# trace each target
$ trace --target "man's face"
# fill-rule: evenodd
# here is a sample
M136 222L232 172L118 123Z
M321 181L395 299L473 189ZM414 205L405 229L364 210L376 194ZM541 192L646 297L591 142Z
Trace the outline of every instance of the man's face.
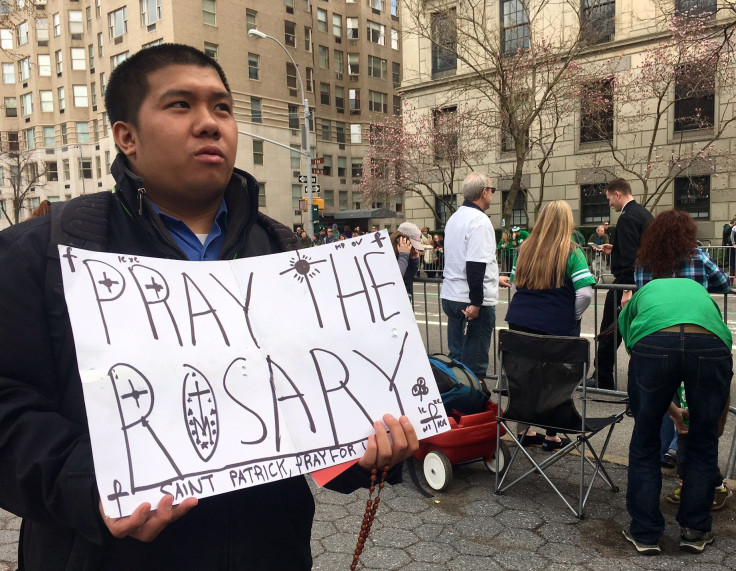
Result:
M375 232L377 231L377 227L376 226L372 226L371 228L371 232Z
M149 91L142 103L138 116L137 126L122 121L113 125L115 141L128 158L133 172L142 178L149 197L163 209L172 206L195 208L210 204L223 193L232 175L237 149L237 128L232 109L232 101L215 68L190 65L171 65L148 74Z
M623 195L618 191L610 191L606 190L606 197L609 202L609 206L617 211L615 212L620 212L622 209L624 204L622 198Z
M328 237L332 237L333 236L333 232L332 229L328 229L330 230L327 230L327 235Z
M302 239L307 237L307 233L304 231L302 231L300 235Z
M607 230L608 230L609 226L609 222L605 222L603 223L604 231Z
M301 234L302 230L302 228L301 227L297 227L296 232L297 234Z
M360 232L360 228L356 226L354 230L355 233L359 233Z
M597 230L597 234L598 236L602 236L605 232L604 228L603 227L599 227Z

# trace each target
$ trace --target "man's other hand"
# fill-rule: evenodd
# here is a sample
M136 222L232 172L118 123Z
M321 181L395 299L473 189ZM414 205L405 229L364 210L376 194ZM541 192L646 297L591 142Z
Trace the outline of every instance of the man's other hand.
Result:
M613 244L605 244L601 245L601 250L604 254L609 255L611 254L613 248Z
M375 434L369 436L366 450L358 463L362 468L369 470L376 468L379 472L387 465L391 467L408 458L414 454L418 448L418 439L413 426L406 416L401 416L398 420L390 414L385 414L382 422L378 421L374 423Z
M107 517L104 513L101 501L98 506L104 522L111 534L116 538L131 537L143 542L151 542L159 535L168 524L182 517L199 502L196 498L188 498L176 506L173 506L173 496L165 495L160 501L156 510L152 511L150 503L143 503L129 516L121 518L115 518Z
M502 287L510 288L511 286L510 277L505 275L500 275L499 278L499 286Z
M478 317L480 308L477 306L472 305L468 305L465 310L460 310L468 321L472 321Z

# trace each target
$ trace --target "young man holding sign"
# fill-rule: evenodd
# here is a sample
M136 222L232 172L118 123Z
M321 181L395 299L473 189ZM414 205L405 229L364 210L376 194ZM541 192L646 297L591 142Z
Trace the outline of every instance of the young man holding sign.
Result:
M296 241L291 230L258 212L258 184L251 175L234 168L238 137L230 91L223 71L215 61L189 46L166 44L140 51L120 65L111 76L106 94L106 105L119 154L111 168L116 181L115 192L77 198L66 205L58 223L47 215L0 233L0 465L0 506L23 517L19 553L20 568L32 570L229 569L311 569L310 537L314 503L305 480L299 476L204 499L189 498L174 506L171 495L165 495L156 507L144 502L128 518L105 517L97 488L81 383L62 285L56 242L125 255L186 260L224 260L269 254L295 249ZM368 440L366 452L355 465L332 481L331 488L346 492L370 484L370 469L396 465L417 450L417 437L409 420L386 415Z

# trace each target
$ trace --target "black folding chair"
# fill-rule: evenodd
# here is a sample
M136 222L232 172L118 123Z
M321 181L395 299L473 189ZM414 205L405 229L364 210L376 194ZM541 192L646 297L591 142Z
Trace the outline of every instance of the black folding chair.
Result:
M498 347L500 354L499 411L498 421L517 445L503 475L496 471L495 492L501 494L531 474L539 472L578 519L584 517L584 508L596 478L600 476L613 492L618 492L603 464L603 459L616 423L622 420L625 410L615 415L602 418L588 418L586 414L586 402L594 400L587 397L585 382L589 360L589 343L587 339L576 337L545 336L506 330L500 330ZM508 428L511 422L528 424L543 429L552 429L567 435L571 442L538 462L522 445L514 430ZM580 478L578 508L574 507L545 473L546 469L574 450L580 452ZM509 483L515 461L519 455L527 458L533 467ZM605 428L609 428L599 455L589 440ZM582 384L582 412L578 412L574 401L576 390ZM585 485L586 465L593 469L586 491ZM508 405L503 407L504 394L508 394ZM623 404L625 400L599 402ZM497 435L497 447L502 432L499 428ZM589 451L591 458L586 457L586 447Z

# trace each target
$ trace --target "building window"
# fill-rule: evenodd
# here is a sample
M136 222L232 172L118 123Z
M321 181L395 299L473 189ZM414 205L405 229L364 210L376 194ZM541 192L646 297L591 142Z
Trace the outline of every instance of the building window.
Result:
M346 191L338 191L338 204L339 208L344 209L348 208L348 192Z
M250 98L251 106L251 122L256 123L262 123L262 101L260 98L252 97Z
M369 110L374 112L387 113L387 108L388 94L370 90L369 91Z
M35 133L35 128L31 127L23 131L25 143L26 150L32 150L36 148Z
M356 178L362 177L362 172L363 166L362 168L363 159L359 157L352 157L351 160L351 177Z
M92 132L94 141L97 142L99 141L98 120L99 119L93 119L93 130Z
M76 107L85 107L85 108L89 106L88 97L88 89L86 85L73 85L73 89L74 105Z
M284 4L286 8L286 12L290 14L294 14L294 0L284 0Z
M299 130L299 110L298 106L294 105L288 105L288 114L289 128L293 130Z
M358 81L359 73L359 67L360 55L356 53L348 53L348 72L351 81Z
M330 84L322 82L320 84L320 103L329 106L330 104Z
M697 71L692 66L682 65L676 70L675 81L675 114L674 127L675 132L682 131L712 128L714 124L715 84L715 72Z
M258 207L266 207L266 187L265 183L258 183Z
M346 17L346 24L347 38L351 40L355 40L359 39L359 19L356 17Z
M113 39L119 38L127 33L127 7L123 6L123 7L108 14L109 22L109 37Z
M88 47L87 53L88 57L90 70L94 70L95 66L95 55L94 44L89 44Z
M20 95L21 109L21 115L25 117L31 115L33 110L32 99L32 93L28 93Z
M362 144L362 128L360 124L351 124L350 126L351 144Z
M674 205L675 209L686 211L696 220L708 220L710 217L710 176L700 176L696 177L676 177L674 183Z
M506 220L506 226L517 226L526 227L528 222L527 218L526 209L527 196L526 191L524 188L518 190L514 202L510 220ZM505 205L509 192L505 190L502 194L502 205Z
M22 82L26 81L30 79L30 57L26 57L18 61L18 66L19 80Z
M47 181L58 181L58 165L56 161L50 161L45 163L45 174ZM54 146L52 145L45 145L48 146Z
M312 29L309 27L305 26L304 31L304 35L305 51L310 52L312 51L312 42L311 37Z
M318 7L317 12L317 17L318 31L327 32L327 11Z
M71 179L70 170L70 163L69 159L63 159L62 163L63 171L63 180L67 181Z
M215 0L202 0L203 23L214 26L216 25L216 4Z
M599 223L610 219L610 206L605 194L606 183L598 183L594 184L580 185L581 199L581 224Z
M717 7L717 0L676 0L675 3L677 13L681 15L686 14L692 16L711 15L715 14Z
M39 76L51 76L51 56L48 54L38 54L37 58L38 64L38 72Z
M337 79L342 79L342 75L344 71L344 52L339 50L333 50L333 68L336 74Z
M347 158L343 156L338 156L337 163L337 176L342 178L346 177L347 167Z
M360 114L361 105L360 104L360 89L349 89L349 98L350 114Z
M12 131L7 132L8 144L8 150L11 152L16 152L20 150L19 137L18 132Z
M335 86L335 104L337 113L344 114L345 110L344 95L345 91L344 87L340 86Z
M66 123L62 123L60 128L61 136L61 141L62 145L64 145L68 144L68 132L67 125Z
M18 25L17 30L18 45L22 46L28 43L29 39L29 24L26 20Z
M77 122L76 125L77 143L87 144L90 143L90 137L89 124L86 122Z
M441 12L433 13L431 17L432 61L432 73L438 73L457 69L457 40L456 13L454 7L453 9Z
M615 0L582 0L580 16L581 20L582 34L584 41L588 44L598 44L614 40L615 26Z
M86 56L84 48L71 48L71 66L72 70L86 70Z
M383 46L385 45L385 26L376 22L368 20L366 28L367 28L367 37L369 42L377 44Z
M336 122L335 124L336 138L337 143L345 143L346 139L345 132L345 122Z
M11 50L14 48L13 43L13 39L12 30L8 29L0 29L0 49L5 50Z
M263 141L257 140L253 140L252 145L253 143L253 161L254 165L264 165Z
M359 192L354 192L352 197L353 199L353 205L356 210L361 208L362 206L363 193ZM361 174L356 176L362 176L362 165L360 169L361 170Z
M296 26L294 22L288 21L284 21L284 43L288 46L292 47L296 47L296 39L295 30Z
M387 60L380 58L374 56L368 55L368 75L380 79L386 79L387 71Z
M155 23L161 19L161 0L141 0L141 26L146 27Z
M98 40L98 56L103 58L104 54L104 41L103 34L99 32L97 36Z
M332 155L323 155L324 161L322 168L323 171L324 169L324 175L327 176L332 176Z
M84 31L83 14L81 10L70 10L68 14L69 32L72 39L81 39Z
M321 119L320 131L321 139L325 141L331 141L331 121L327 119Z
M341 43L342 35L342 16L338 14L333 14L332 18L332 22L333 34L336 43Z
M252 29L256 29L258 24L257 12L252 10L246 9L246 32Z
M63 51L59 50L55 52L55 67L57 75L59 76L62 74L63 70Z
M391 0L390 3L390 13L393 19L397 19L398 21L399 15L399 0Z
M15 97L5 97L4 100L5 116L13 118L17 116L17 101Z
M78 178L91 179L92 177L92 158L78 158Z
M95 156L95 166L96 176L98 179L102 177L101 161L99 156Z
M58 37L61 33L60 15L61 14L57 13L52 16L54 32L54 37Z
M393 95L393 115L396 116L400 116L402 113L402 106L401 97L397 95Z
M435 161L449 160L457 156L458 140L458 134L456 128L456 122L457 106L452 106L433 110L433 127L434 139L433 144Z
M296 67L290 62L286 62L286 78L287 88L294 91L294 95L297 88L297 80Z
M525 0L501 0L501 37L502 53L508 55L514 54L519 50L524 50L529 48L530 35L528 14Z
M320 69L325 69L325 70L329 69L329 48L325 46L320 45L318 48L318 61Z
M394 51L399 49L399 31L396 29L391 29L391 47Z
M401 75L400 70L400 64L397 62L392 62L392 79L394 86L399 86L400 82Z
M580 142L585 143L609 140L613 140L614 126L613 87L612 79L593 82L584 87L581 99Z
M328 190L326 188L323 194L325 205L326 206L334 206L334 190Z
M292 184L292 208L297 209L300 207L299 203L302 198L302 188L300 184Z
M435 211L439 220L441 226L444 227L447 221L451 214L449 205L448 204L448 200L450 203L453 201L453 197L449 196L445 197L435 196Z
M48 18L39 18L35 20L36 30L36 38L39 45L45 45L49 38Z
M210 42L204 42L204 53L212 58L216 60L218 59L219 48L218 44L208 43Z
M53 99L53 94L51 90L43 90L39 91L41 107L41 112L54 112Z
M300 151L301 149L300 145L294 145L290 145L292 149L290 152L290 166L292 170L299 170L301 167L301 155Z
M259 78L259 55L250 53L248 55L248 75L249 79L258 80Z
M368 0L368 3L373 10L376 11L381 12L385 11L385 0Z
M15 78L14 63L2 63L2 75L4 84L15 84Z
M65 109L65 89L62 85L62 87L57 88L57 92L58 106L59 109L62 113Z
M306 85L305 87L307 92L313 92L314 88L313 68L309 67L305 67L305 81Z

